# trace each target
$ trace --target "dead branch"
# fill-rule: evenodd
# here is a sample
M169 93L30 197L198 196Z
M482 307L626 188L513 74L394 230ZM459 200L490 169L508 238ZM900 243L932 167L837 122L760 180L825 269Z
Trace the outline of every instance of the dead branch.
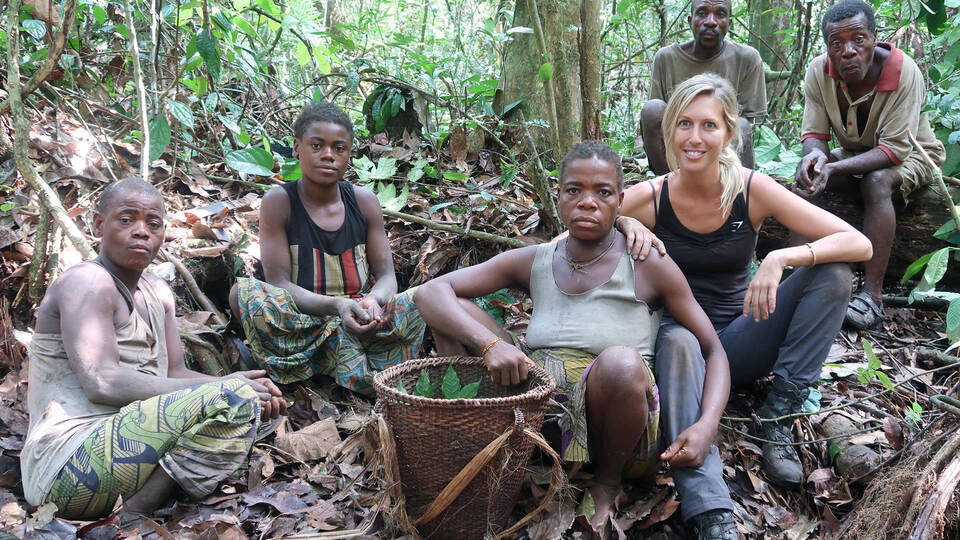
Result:
M139 48L132 8L129 0L125 0L123 4L130 34L131 56L134 80L137 88L143 144L141 152L140 175L143 180L149 181L150 155L150 139L146 92L143 82L142 71L139 55Z
M524 141L534 163L535 171L534 170L533 181L534 189L541 201L544 211L547 216L555 234L561 232L563 229L552 195L552 190L550 185L549 178L537 152L534 141L530 133L522 110L519 112L520 122L523 132Z
M956 453L960 445L960 429L953 435L940 449L925 468L917 476L919 482L923 483L939 476L939 480L934 485L933 489L928 491L921 487L916 490L905 519L903 529L908 529L910 523L915 523L909 538L913 540L927 539L931 537L933 527L942 515L943 510L953 495L953 491L960 479L960 454ZM941 466L949 459L949 464L941 470Z
M64 10L63 21L59 30L55 33L51 47L44 62L30 78L21 92L21 99L35 91L43 83L53 70L63 50L75 18L77 0L67 0ZM13 101L10 95L10 99L0 102L0 115L4 114L11 108Z
M45 274L47 258L47 246L51 226L50 212L46 207L41 205L40 209L38 225L34 237L34 250L31 258L29 270L29 284L28 291L30 300L34 302L39 301L42 295L41 289L45 282Z
M227 319L223 314L213 303L205 293L203 293L192 274L186 267L180 259L165 250L161 250L161 254L167 261L171 262L183 278L188 289L200 306L206 311L213 313L216 321L219 325L227 325Z
M384 215L402 219L406 221L419 224L431 229L449 232L474 237L483 240L504 244L513 247L525 247L526 244L521 240L502 236L491 233L473 230L468 231L461 227L450 224L437 223L431 220L408 214L387 209L382 210Z
M943 178L940 168L932 160L926 151L920 145L912 133L908 131L908 135L912 144L920 153L928 165L933 171L935 179L939 187L942 196L955 223L958 230L960 230L960 211L955 204Z
M8 86L10 109L17 135L14 139L14 157L17 168L23 178L38 194L40 201L51 213L72 243L85 259L96 258L96 253L87 241L84 235L67 213L57 195L49 185L40 178L29 159L27 149L30 133L30 124L23 105L20 84L19 48L20 0L11 0L8 12Z
M949 306L949 302L945 299L933 297L928 297L917 299L910 303L909 297L888 295L884 295L883 300L884 304L890 307L896 307L918 309L928 311L935 311L946 312Z

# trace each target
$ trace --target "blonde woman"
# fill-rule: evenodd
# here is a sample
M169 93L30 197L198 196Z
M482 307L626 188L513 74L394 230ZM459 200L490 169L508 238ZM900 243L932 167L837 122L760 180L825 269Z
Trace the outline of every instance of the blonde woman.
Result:
M826 355L842 324L853 278L847 263L870 259L873 248L866 237L842 220L795 195L768 176L742 167L731 142L739 140L736 93L725 79L710 73L689 78L676 89L668 103L663 122L670 173L626 190L621 214L640 221L621 218L618 225L625 233L634 257L641 253L637 240L653 232L685 275L694 294L716 328L729 360L732 384L741 385L774 372L772 388L758 412L761 418L773 418L799 412L811 385L817 382ZM657 340L655 375L660 385L663 432L667 440L696 421L704 374L703 356L691 334L666 314ZM778 423L764 422L754 428L758 436L773 442L762 445L766 477L778 484L797 488L803 481L803 467L793 442L790 419ZM683 501L684 513L731 507L726 486L715 481L722 464L714 447L701 468L675 471L674 476ZM751 280L748 274L760 227L768 216L813 241L806 244L772 251L765 257ZM788 279L780 283L787 266L798 268Z

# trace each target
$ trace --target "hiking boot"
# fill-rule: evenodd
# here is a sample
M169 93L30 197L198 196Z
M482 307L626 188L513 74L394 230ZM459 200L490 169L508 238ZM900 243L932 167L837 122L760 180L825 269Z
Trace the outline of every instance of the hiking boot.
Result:
M796 446L788 445L794 441L791 429L793 423L791 419L785 419L775 423L762 422L754 426L755 436L774 442L763 442L762 449L764 468L770 481L779 486L797 490L803 483L803 467ZM808 389L797 385L779 376L775 376L772 387L763 405L756 413L761 418L774 418L799 412L808 394Z
M698 540L739 540L733 513L729 510L719 509L698 514L689 520L697 533Z

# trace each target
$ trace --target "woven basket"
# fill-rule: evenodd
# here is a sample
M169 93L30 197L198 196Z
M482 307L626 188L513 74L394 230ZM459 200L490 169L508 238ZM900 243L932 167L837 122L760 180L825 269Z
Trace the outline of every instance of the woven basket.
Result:
M555 384L551 377L540 367L531 367L527 381L514 387L504 387L492 382L480 358L450 357L408 361L377 374L374 380L378 401L395 441L397 464L408 515L421 534L427 538L466 540L483 538L486 533L494 535L502 531L517 501L527 465L535 443L528 433L539 432ZM463 384L481 380L478 398L453 400L421 397L402 393L397 389L398 380L410 392L425 368L432 382L439 382L451 363ZM444 504L458 488L457 483L464 488L448 504ZM446 487L446 496L435 502ZM435 395L442 396L439 383Z

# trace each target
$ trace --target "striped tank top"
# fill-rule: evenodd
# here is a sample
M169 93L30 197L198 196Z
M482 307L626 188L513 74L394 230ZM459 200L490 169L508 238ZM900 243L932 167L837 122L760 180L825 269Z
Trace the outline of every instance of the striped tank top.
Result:
M285 228L288 239L291 258L291 280L304 289L323 295L359 298L371 288L366 253L367 221L357 203L353 185L342 180L338 184L344 208L344 220L339 229L331 231L320 228L310 217L299 196L298 181L282 185L290 200L290 217Z

